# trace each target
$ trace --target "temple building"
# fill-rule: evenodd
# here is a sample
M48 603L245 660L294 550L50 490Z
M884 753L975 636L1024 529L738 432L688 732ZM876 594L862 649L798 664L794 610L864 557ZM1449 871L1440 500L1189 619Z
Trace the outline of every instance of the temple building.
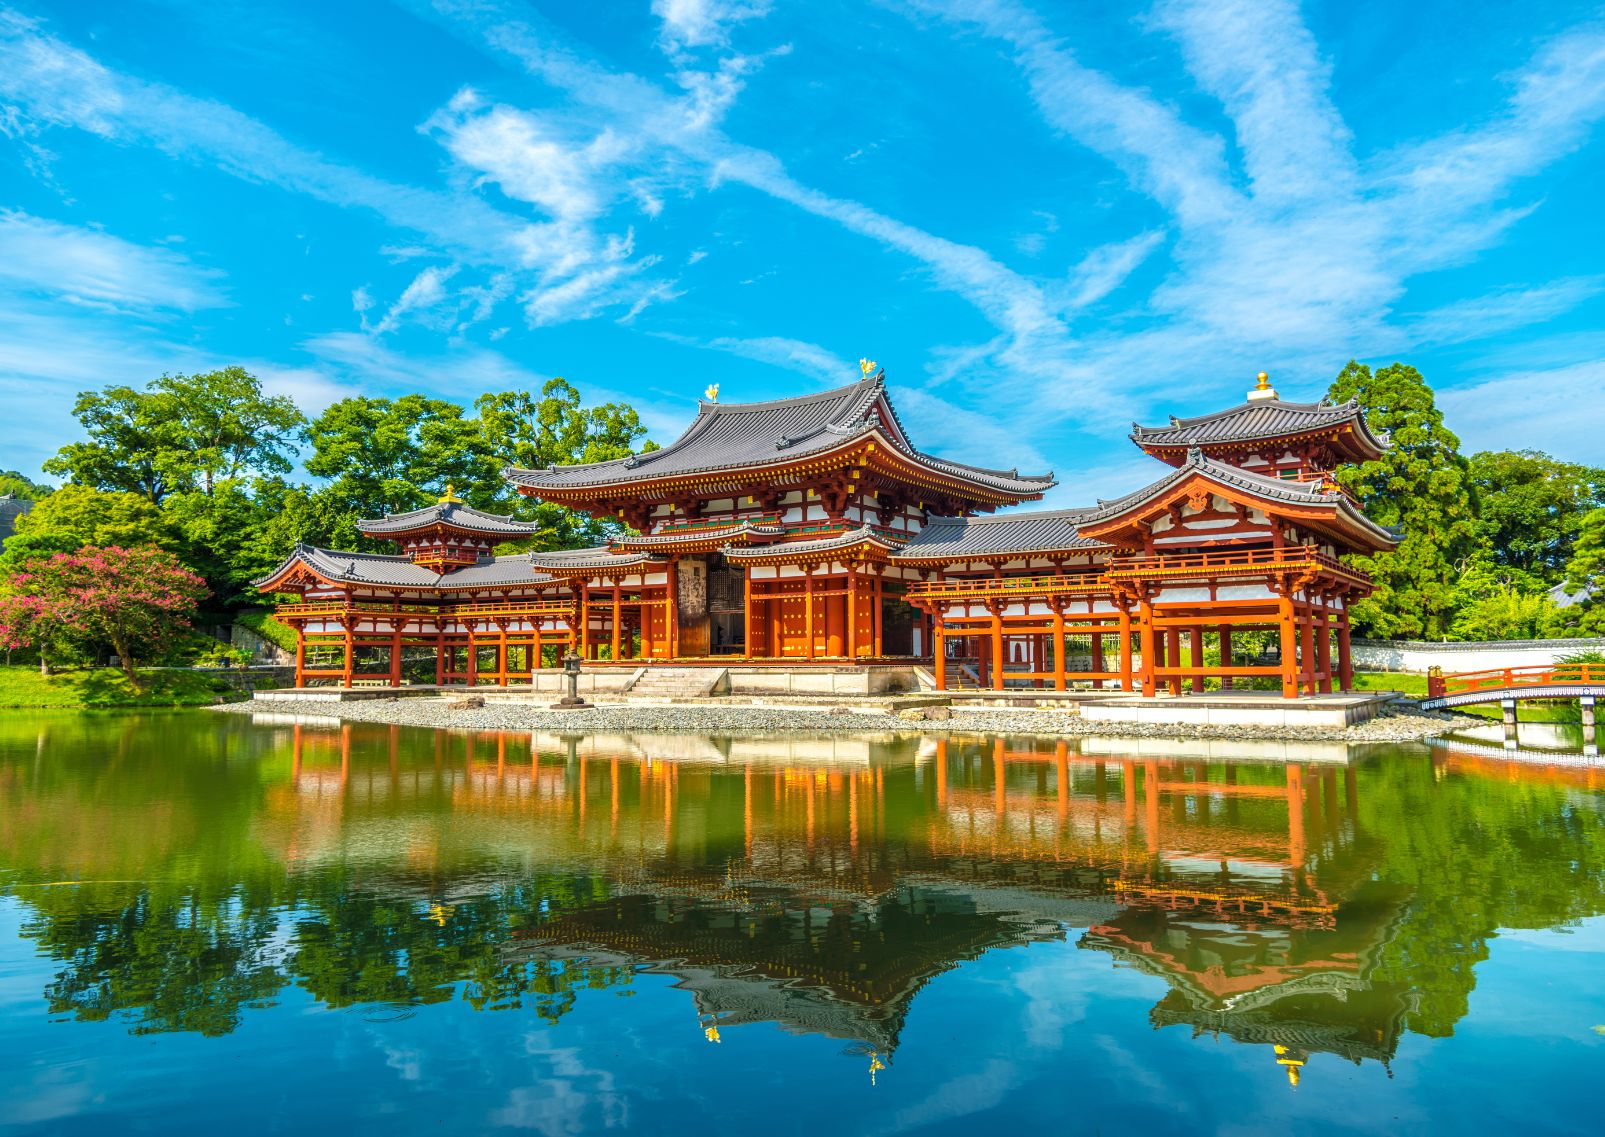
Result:
M298 630L297 685L528 683L570 649L600 667L653 664L916 669L931 687L1068 689L1071 684L1152 694L1269 683L1289 697L1350 688L1349 609L1371 586L1343 557L1392 549L1395 536L1371 522L1332 476L1337 464L1377 458L1388 443L1368 430L1357 404L1284 403L1263 376L1241 406L1132 433L1132 441L1164 466L1149 486L1075 510L1008 510L1044 497L1055 477L965 465L918 450L893 408L882 372L867 363L859 383L799 398L733 405L705 399L682 437L662 449L598 463L505 471L517 492L614 522L618 536L592 549L496 555L500 545L533 537L534 526L471 508L449 493L427 508L361 523L363 534L398 545L392 556L299 547L258 586L293 598L277 614Z

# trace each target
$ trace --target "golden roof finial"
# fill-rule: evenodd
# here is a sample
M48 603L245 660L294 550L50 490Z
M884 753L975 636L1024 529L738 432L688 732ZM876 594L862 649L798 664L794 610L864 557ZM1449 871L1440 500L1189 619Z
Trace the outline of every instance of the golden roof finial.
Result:
M1257 376L1256 390L1266 390L1270 389L1268 379L1268 373L1264 371L1260 371Z
M866 378L870 376L876 371L878 364L874 360L866 358L861 358L859 362L862 374Z
M719 391L719 384L710 384L705 390L704 395L708 402L717 402Z
M438 504L460 504L462 499L455 495L454 486L452 483L448 483L443 494L438 500Z

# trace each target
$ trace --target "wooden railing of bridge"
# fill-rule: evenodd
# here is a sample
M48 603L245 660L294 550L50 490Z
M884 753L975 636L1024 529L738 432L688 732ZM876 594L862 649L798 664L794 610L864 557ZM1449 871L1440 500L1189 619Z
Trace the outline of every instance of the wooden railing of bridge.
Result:
M1605 664L1591 663L1564 663L1545 666L1496 669L1461 673L1428 675L1428 698L1439 698L1483 691L1516 690L1541 687L1605 685Z

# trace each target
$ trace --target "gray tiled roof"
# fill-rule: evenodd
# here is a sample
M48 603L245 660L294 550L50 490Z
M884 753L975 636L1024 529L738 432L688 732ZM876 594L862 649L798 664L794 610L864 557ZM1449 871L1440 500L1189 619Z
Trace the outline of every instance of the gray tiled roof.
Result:
M767 538L783 536L786 531L781 525L752 525L745 522L726 526L710 526L699 529L683 529L676 532L643 536L620 537L615 543L619 548L641 548L672 547L682 543L713 540L726 540L744 536Z
M581 549L548 551L529 554L531 562L538 568L556 572L568 572L580 569L613 569L662 565L667 563L647 553L614 553L609 546L598 546Z
M794 555L798 556L853 548L865 543L875 543L888 550L902 548L901 543L882 532L868 527L860 527L843 533L816 539L758 546L751 548L731 548L724 550L724 555L733 561L774 556L778 554Z
M253 583L260 587L296 563L303 563L321 576L339 583L442 590L534 584L552 581L552 576L533 567L529 553L489 558L446 574L441 574L418 565L403 556L323 549L299 544L279 567Z
M1369 431L1357 400L1334 405L1326 402L1302 403L1266 399L1244 403L1212 414L1189 418L1172 418L1169 426L1149 428L1133 423L1132 440L1142 446L1191 446L1255 441L1348 425L1380 451L1386 449L1386 436L1378 437Z
M510 515L495 515L472 508L460 502L439 502L423 508L398 514L386 514L382 519L362 520L356 524L363 533L371 536L406 532L437 524L477 534L515 538L533 535L538 529L538 525L514 520Z
M1368 519L1347 495L1339 491L1327 491L1320 483L1278 479L1251 472L1231 464L1211 460L1197 447L1190 449L1183 464L1147 486L1116 499L1099 501L1097 508L1084 511L1081 524L1106 520L1162 495L1177 484L1196 474L1202 474L1218 483L1238 488L1261 498L1304 506L1328 507L1335 513L1341 513L1372 534L1384 548L1398 544L1396 535Z
M1081 536L1076 524L1091 511L1086 509L1065 509L1052 511L1023 512L993 517L937 518L928 523L894 559L899 560L960 560L978 556L1103 548L1102 542Z
M936 458L914 449L901 438L901 428L887 432L874 413L875 404L886 394L883 373L848 386L798 398L739 404L700 403L697 417L679 439L660 450L605 462L530 470L509 468L503 474L515 485L538 492L542 489L576 489L667 477L784 464L879 431L900 454L932 469L1008 495L1035 496L1055 484L1051 476L1020 476L1017 471L990 470Z

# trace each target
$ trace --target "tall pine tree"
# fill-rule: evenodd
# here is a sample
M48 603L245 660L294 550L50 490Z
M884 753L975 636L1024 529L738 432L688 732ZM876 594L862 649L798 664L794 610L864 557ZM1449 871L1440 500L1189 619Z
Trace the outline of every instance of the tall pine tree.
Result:
M1439 638L1448 632L1454 613L1454 587L1461 561L1471 553L1476 534L1468 465L1459 452L1459 440L1445 425L1431 389L1416 369L1398 362L1373 372L1367 366L1351 360L1332 384L1328 395L1339 402L1357 397L1373 430L1389 432L1392 447L1377 460L1341 468L1338 479L1356 496L1372 520L1400 531L1403 539L1397 549L1371 557L1351 557L1355 566L1371 575L1377 587L1371 598L1356 605L1352 615L1357 629L1368 635L1390 638Z

